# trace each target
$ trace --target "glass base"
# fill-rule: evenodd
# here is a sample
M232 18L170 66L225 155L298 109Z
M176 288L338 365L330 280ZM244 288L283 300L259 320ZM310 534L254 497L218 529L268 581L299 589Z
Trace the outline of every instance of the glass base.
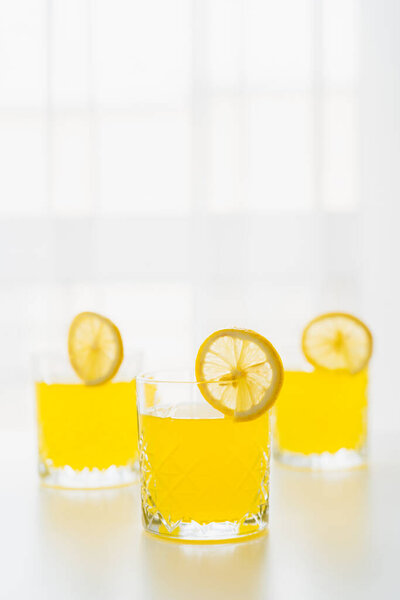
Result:
M274 458L279 462L283 464L294 468L326 471L331 470L336 470L356 468L362 467L366 465L366 452L365 448L358 450L351 450L343 448L334 453L324 452L323 453L305 454L275 449L274 454Z
M149 519L147 515L143 513L143 523L147 532L156 536L170 541L194 543L205 543L203 544L245 541L245 540L259 536L268 531L268 517L266 513L262 515L248 515L240 521L211 522L204 524L200 524L195 521L187 522L179 521L170 525L169 526L158 512Z
M117 487L130 485L134 483L138 480L138 473L137 464L122 466L111 466L107 469L87 468L80 470L75 470L69 466L59 467L49 466L42 462L39 462L39 474L43 485L48 487L68 489L96 489Z

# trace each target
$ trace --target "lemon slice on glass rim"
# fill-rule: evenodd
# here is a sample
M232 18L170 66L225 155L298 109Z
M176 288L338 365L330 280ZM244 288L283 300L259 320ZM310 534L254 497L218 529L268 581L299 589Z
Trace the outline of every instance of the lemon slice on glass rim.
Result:
M93 312L82 312L74 318L69 329L68 342L68 351L71 364L78 376L88 385L99 385L113 378L117 372L123 359L123 347L122 340L119 330L108 318Z
M302 338L302 346L303 352L308 362L314 366L331 370L341 369L356 374L365 368L371 358L373 346L373 338L370 330L363 322L356 317L347 313L334 312L321 315L314 319L305 327Z
M257 417L269 409L274 403L282 386L283 378L283 366L279 354L268 340L256 332L249 330L232 328L217 331L209 336L201 345L196 358L195 371L198 386L203 396L212 406L226 415L231 416L238 420L249 420Z

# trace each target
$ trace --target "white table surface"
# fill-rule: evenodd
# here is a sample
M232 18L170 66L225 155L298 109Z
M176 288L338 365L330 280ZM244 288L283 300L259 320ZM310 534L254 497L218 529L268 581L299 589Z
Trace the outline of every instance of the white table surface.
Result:
M0 598L6 600L58 600L203 599L252 600L399 599L400 592L400 435L380 436L373 440L371 464L368 469L324 476L294 471L274 465L272 472L270 530L268 535L251 543L199 546L165 542L149 536L143 532L140 519L138 486L98 492L66 492L40 488L36 477L34 440L27 433L3 431L0 435Z

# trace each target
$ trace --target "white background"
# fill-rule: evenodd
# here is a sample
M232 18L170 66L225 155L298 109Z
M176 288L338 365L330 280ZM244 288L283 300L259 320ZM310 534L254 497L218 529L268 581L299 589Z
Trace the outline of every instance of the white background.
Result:
M399 122L400 58L400 3L395 0L163 0L0 0L0 428L20 429L32 426L29 354L41 347L65 344L69 321L80 310L102 311L119 325L126 345L144 348L147 368L192 364L199 341L216 328L238 325L258 330L273 341L286 361L296 359L301 331L308 319L325 310L352 311L368 322L376 339L371 391L371 427L376 430L397 429L400 421L397 383L400 291L398 283L400 162Z

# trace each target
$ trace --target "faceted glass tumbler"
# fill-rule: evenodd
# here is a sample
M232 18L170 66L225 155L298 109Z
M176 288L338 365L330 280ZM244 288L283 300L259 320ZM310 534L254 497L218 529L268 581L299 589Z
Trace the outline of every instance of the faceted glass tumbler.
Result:
M268 412L253 420L240 422L224 415L209 405L200 393L197 383L189 372L162 372L137 376L137 393L139 432L139 454L143 519L145 529L151 533L170 539L200 542L235 540L259 534L268 527L270 444L270 418Z
M117 374L110 382L99 385L85 385L75 374L66 356L59 353L48 353L35 356L33 361L36 397L38 436L39 474L43 484L53 487L85 489L111 487L130 484L138 479L137 454L136 376L141 367L142 356L140 352L128 352Z
M363 466L366 462L367 444L368 370L355 374L342 370L313 369L315 370L285 370L284 385L274 408L274 457L279 461L289 466L319 470L339 469Z

